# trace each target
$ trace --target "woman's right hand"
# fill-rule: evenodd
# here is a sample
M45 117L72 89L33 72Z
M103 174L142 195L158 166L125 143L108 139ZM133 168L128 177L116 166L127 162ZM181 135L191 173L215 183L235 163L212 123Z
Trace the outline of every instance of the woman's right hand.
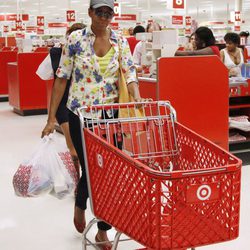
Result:
M234 77L238 76L239 72L239 71L236 67L232 67L234 68L229 69L229 76L233 76Z
M48 121L42 132L41 138L43 138L43 137L48 135L54 132L55 128L55 122L52 122Z

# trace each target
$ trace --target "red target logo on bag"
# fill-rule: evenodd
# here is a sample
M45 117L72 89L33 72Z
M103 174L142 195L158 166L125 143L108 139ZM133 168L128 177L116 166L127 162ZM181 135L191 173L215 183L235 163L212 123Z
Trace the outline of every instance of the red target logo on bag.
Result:
M218 183L212 183L208 184L194 185L187 186L186 197L186 202L189 203L197 203L210 201L214 201L220 199L220 184Z

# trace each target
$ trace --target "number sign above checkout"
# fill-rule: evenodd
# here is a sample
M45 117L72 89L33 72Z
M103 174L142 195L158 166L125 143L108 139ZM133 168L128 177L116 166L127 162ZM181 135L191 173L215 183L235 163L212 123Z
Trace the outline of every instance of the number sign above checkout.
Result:
M66 13L66 18L67 22L75 22L76 20L75 10L67 10Z

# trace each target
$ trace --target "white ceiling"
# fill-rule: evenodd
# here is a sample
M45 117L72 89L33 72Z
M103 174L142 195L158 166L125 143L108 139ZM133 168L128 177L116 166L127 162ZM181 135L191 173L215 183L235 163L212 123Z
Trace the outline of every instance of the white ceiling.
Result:
M66 17L66 10L71 9L75 10L77 15L78 19L84 21L88 20L87 12L89 4L89 0L16 0L0 0L0 13L17 13L17 7L19 5L20 13L32 15L30 16L44 15L47 22L50 21L65 21ZM187 7L185 11L178 11L177 13L190 15L195 19L199 21L212 20L228 21L230 12L235 9L235 0L186 0ZM162 21L174 13L174 10L167 9L167 6L170 6L171 0L118 0L122 5L122 13L127 14L131 13L138 14L140 20L154 19ZM242 12L245 20L250 23L250 0L242 0Z

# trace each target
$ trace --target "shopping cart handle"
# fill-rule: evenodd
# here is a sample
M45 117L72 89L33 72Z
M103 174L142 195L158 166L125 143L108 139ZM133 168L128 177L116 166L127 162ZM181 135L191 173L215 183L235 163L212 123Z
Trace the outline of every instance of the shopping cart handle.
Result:
M85 112L90 112L92 110L107 110L111 109L128 108L138 108L136 107L142 105L146 106L149 105L154 106L158 105L158 102L148 102L144 101L146 102L139 102L121 103L104 104L100 104L89 106L85 106L81 107L77 110L80 110L78 111L85 110Z
M100 104L88 106L84 106L77 109L78 114L81 120L82 116L82 112L91 114L90 115L91 117L92 113L94 113L101 110L103 111L108 110L127 109L132 109L143 108L145 112L148 108L150 115L148 116L155 116L151 114L153 110L158 110L156 115L160 115L162 113L161 108L166 108L170 111L166 111L164 115L168 113L169 112L170 118L171 116L172 121L176 122L177 120L176 112L174 108L172 106L169 101L142 101L144 102L140 102L120 103L104 104Z
M158 101L159 105L164 105L169 108L170 112L170 116L171 115L174 122L178 121L177 120L177 115L176 111L173 107L169 101L159 101L159 103Z

